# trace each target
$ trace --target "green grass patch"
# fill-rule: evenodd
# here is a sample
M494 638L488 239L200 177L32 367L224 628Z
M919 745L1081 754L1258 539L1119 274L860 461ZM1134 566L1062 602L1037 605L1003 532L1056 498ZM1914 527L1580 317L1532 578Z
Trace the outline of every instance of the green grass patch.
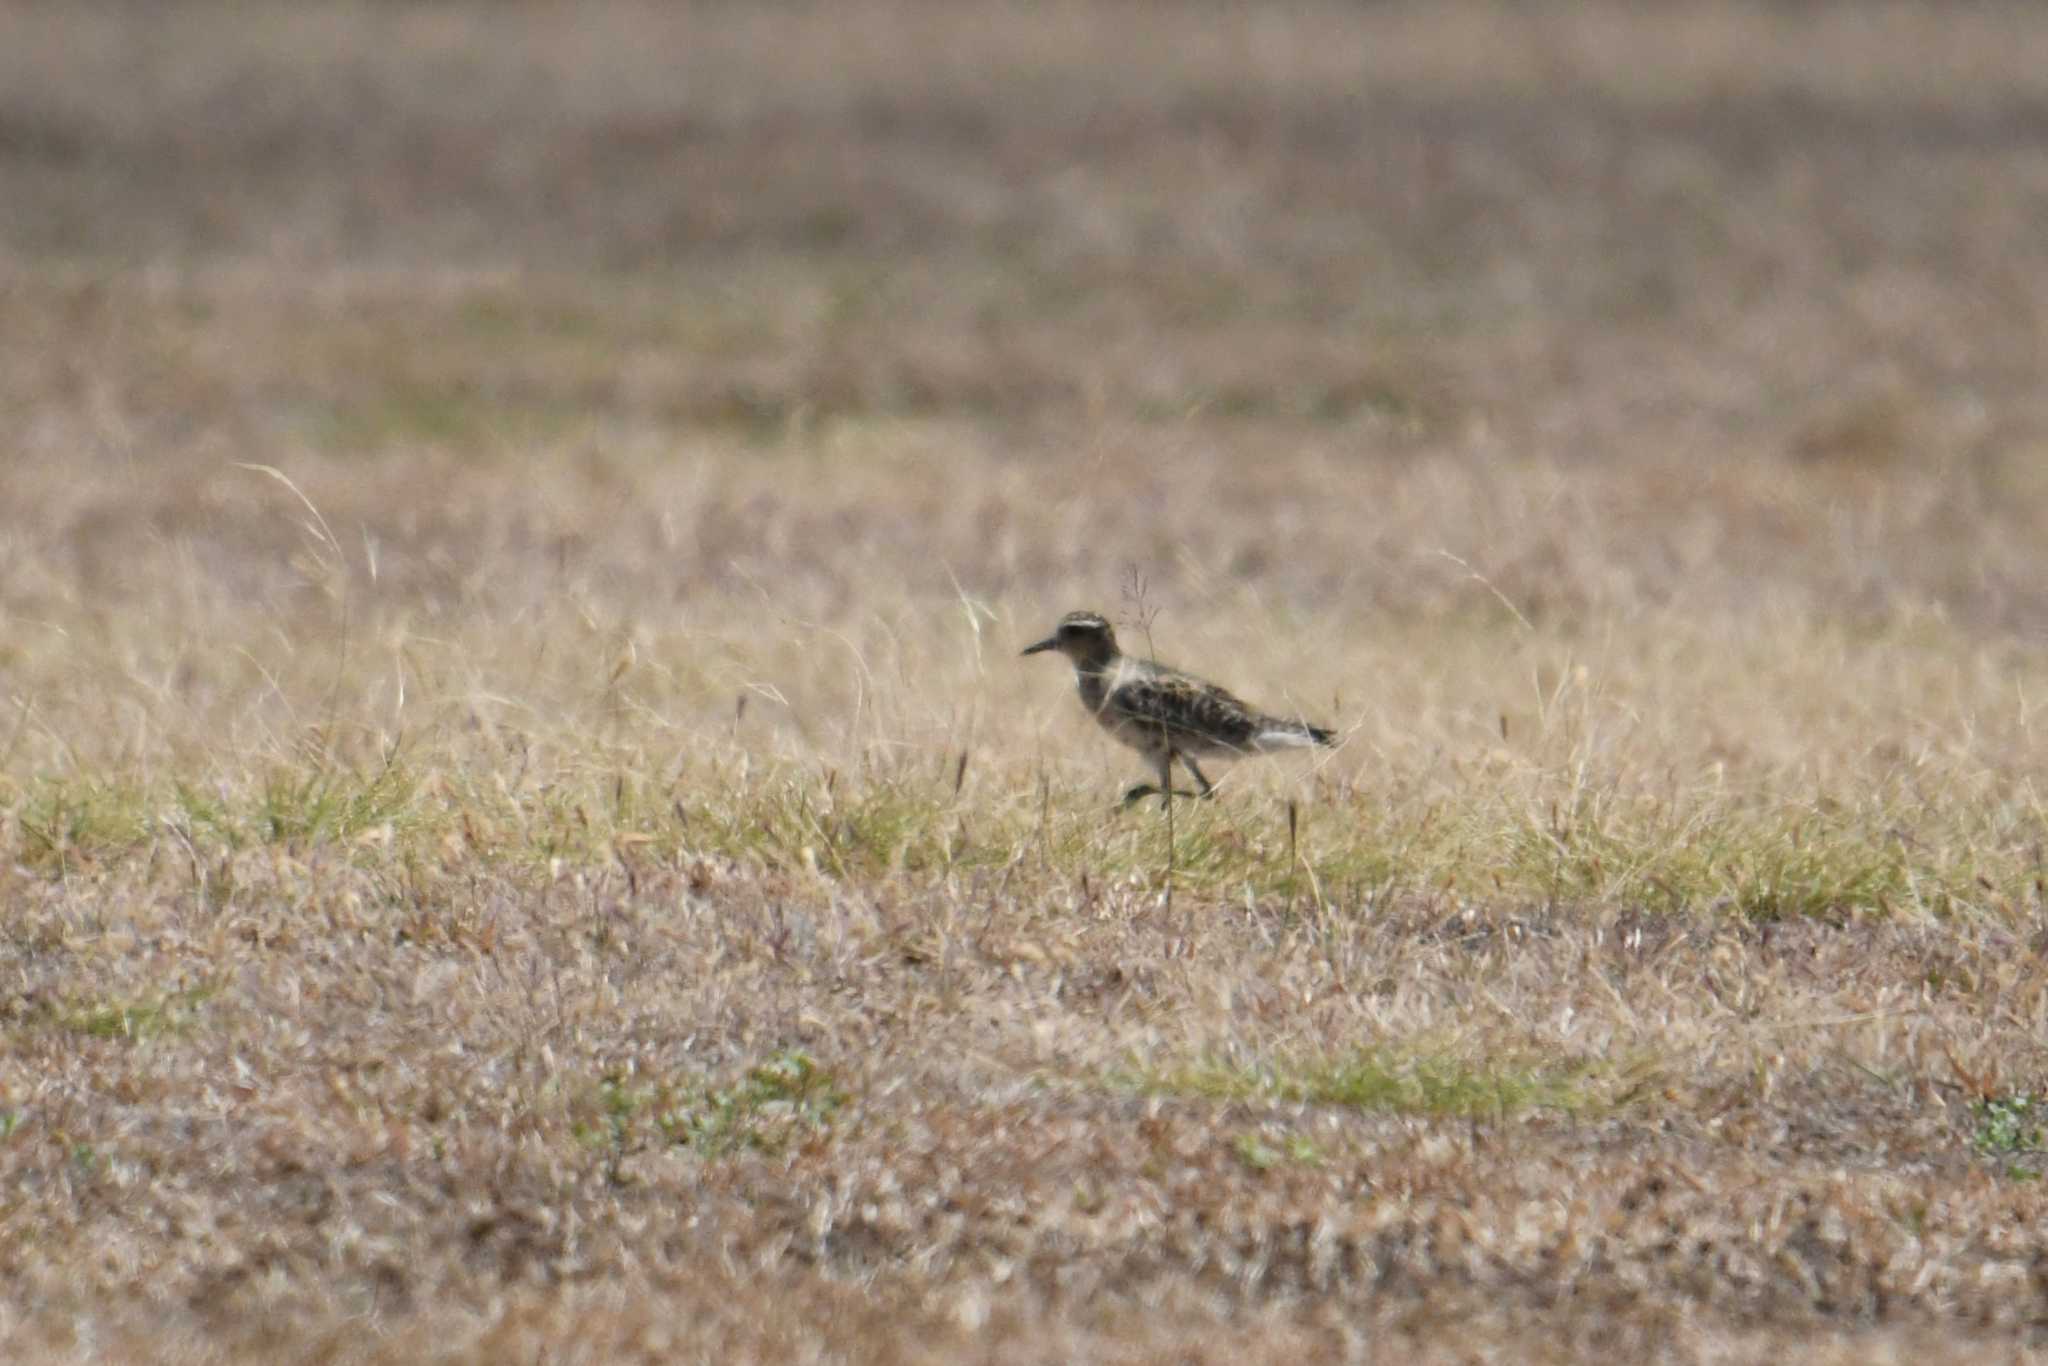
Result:
M23 865L41 872L60 874L83 863L95 862L137 846L148 836L149 818L145 794L136 785L118 782L79 781L67 782L46 781L35 784L21 796L11 823L19 832L13 856Z
M1184 1066L1144 1071L1130 1079L1144 1094L1229 1101L1310 1104L1442 1117L1499 1118L1541 1109L1577 1114L1610 1107L1610 1089L1589 1064L1495 1058L1479 1064L1441 1053L1404 1053L1389 1049L1369 1049L1336 1056L1315 1056L1251 1064L1206 1060Z
M51 1010L47 1021L58 1029L100 1039L141 1042L186 1032L202 1008L219 993L216 987L204 986L132 1001L107 1001L61 1005Z
M1976 853L1978 830L1945 831L1941 839L1913 842L1901 834L1925 808L1875 797L1856 808L1716 800L1683 812L1659 803L1635 803L1605 795L1582 798L1511 827L1501 848L1504 884L1537 890L1551 902L1601 901L1628 902L1663 911L1714 909L1761 921L1911 912L1948 916L1980 901L1989 884ZM2002 870L2016 886L2019 864ZM1486 843L1483 830L1466 860Z
M344 454L369 453L423 446L467 454L560 441L588 418L588 409L567 396L506 395L451 381L446 383L393 382L370 400L331 405L319 411L307 426L307 436L320 450Z
M247 848L346 846L378 833L363 859L476 859L507 871L615 864L623 838L638 869L712 856L773 870L802 870L848 886L896 876L922 883L974 868L1073 882L1164 887L1169 865L1166 819L1155 802L1123 810L1096 785L1037 789L1026 776L959 787L957 756L924 754L901 764L851 770L712 757L680 776L650 774L643 755L625 750L554 759L550 771L510 783L490 770L401 759L359 766L281 762L219 778L140 782L37 779L0 795L0 856L52 876L172 842L203 862ZM1563 905L1598 903L1675 913L1715 913L1761 920L1902 914L1948 916L2033 902L2040 825L2023 810L1981 805L1903 812L1897 799L1824 807L1713 797L1687 806L1603 791L1552 807L1526 793L1392 809L1350 796L1301 801L1293 839L1282 800L1248 789L1174 807L1170 867L1176 894L1271 908L1312 906L1318 915L1363 916L1399 897L1470 897Z
M737 1083L684 1095L662 1111L657 1120L670 1141L711 1157L739 1149L778 1152L792 1141L826 1127L849 1098L830 1073L801 1051L785 1051L753 1067Z
M1323 1155L1311 1138L1297 1133L1288 1133L1278 1136L1249 1131L1239 1135L1232 1143L1232 1151L1242 1164L1252 1171L1263 1173L1287 1166L1319 1166Z
M413 804L414 784L408 772L395 766L388 766L369 776L326 770L271 774L264 782L253 811L255 831L264 843L307 845L333 839L345 839L399 818Z
M777 1153L827 1128L850 1097L831 1073L800 1050L784 1050L747 1069L738 1079L722 1084L701 1081L641 1083L616 1075L603 1078L572 1125L578 1141L609 1149L614 1166L624 1154L650 1144L687 1148L708 1159L742 1152Z
M2040 1179L2039 1159L2048 1146L2048 1098L2026 1092L2017 1092L1976 1100L1970 1108L1976 1125L1971 1144L1980 1155L2006 1162L2006 1176L2023 1181Z
M415 776L395 764L367 774L340 769L273 769L259 779L209 787L181 780L164 785L117 781L46 781L23 794L12 813L12 855L23 865L49 873L134 853L174 830L198 852L212 854L271 844L294 848L347 839L386 824L459 825L460 812L444 804L438 812L422 805Z

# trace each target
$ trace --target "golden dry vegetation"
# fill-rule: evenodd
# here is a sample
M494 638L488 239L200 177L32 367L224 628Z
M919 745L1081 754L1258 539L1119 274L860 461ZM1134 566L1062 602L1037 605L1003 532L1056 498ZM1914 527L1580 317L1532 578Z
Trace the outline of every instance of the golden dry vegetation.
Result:
M2024 3L1325 4L12 4L0 12L0 1343L8 1361L1993 1361L2048 1349L2048 822L2041 791L2048 682L2048 12ZM1078 606L1139 619L1162 655L1342 729L1339 750L1241 765L1213 803L1116 809L1138 766L1086 721L1063 669L1015 651Z

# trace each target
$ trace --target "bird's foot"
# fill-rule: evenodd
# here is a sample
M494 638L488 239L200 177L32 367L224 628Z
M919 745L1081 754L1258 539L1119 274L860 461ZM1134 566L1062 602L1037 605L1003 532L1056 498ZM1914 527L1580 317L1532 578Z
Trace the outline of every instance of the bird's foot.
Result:
M1167 798L1166 791L1153 784L1139 784L1128 790L1122 800L1122 805L1128 807L1148 796L1160 795L1163 805ZM1214 797L1214 789L1196 792L1173 788L1171 795L1189 799Z

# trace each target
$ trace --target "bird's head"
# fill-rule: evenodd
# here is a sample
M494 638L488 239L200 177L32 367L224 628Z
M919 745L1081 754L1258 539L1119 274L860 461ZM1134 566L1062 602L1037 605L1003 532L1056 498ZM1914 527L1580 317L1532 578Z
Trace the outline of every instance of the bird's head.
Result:
M1097 612L1083 610L1071 612L1062 617L1052 635L1026 648L1021 654L1026 655L1056 649L1078 665L1105 662L1115 658L1118 652L1114 631L1109 622Z

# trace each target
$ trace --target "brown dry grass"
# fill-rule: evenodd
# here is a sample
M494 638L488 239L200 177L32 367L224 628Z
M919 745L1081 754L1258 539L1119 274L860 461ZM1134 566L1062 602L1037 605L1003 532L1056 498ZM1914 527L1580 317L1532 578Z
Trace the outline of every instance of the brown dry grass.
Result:
M2040 708L2048 690L2048 356L2048 18L2024 5L967 6L866 0L843 6L0 5L0 1343L9 1359L1019 1361L2009 1359L2048 1340L2048 1194L2038 1179L2048 1020ZM1013 654L1063 608L1118 610L1126 565L1145 574L1161 652L1343 727L1335 755L1241 767L1215 804L1175 810L1171 893L1158 814L1111 809L1133 767L1081 718L1058 668Z

